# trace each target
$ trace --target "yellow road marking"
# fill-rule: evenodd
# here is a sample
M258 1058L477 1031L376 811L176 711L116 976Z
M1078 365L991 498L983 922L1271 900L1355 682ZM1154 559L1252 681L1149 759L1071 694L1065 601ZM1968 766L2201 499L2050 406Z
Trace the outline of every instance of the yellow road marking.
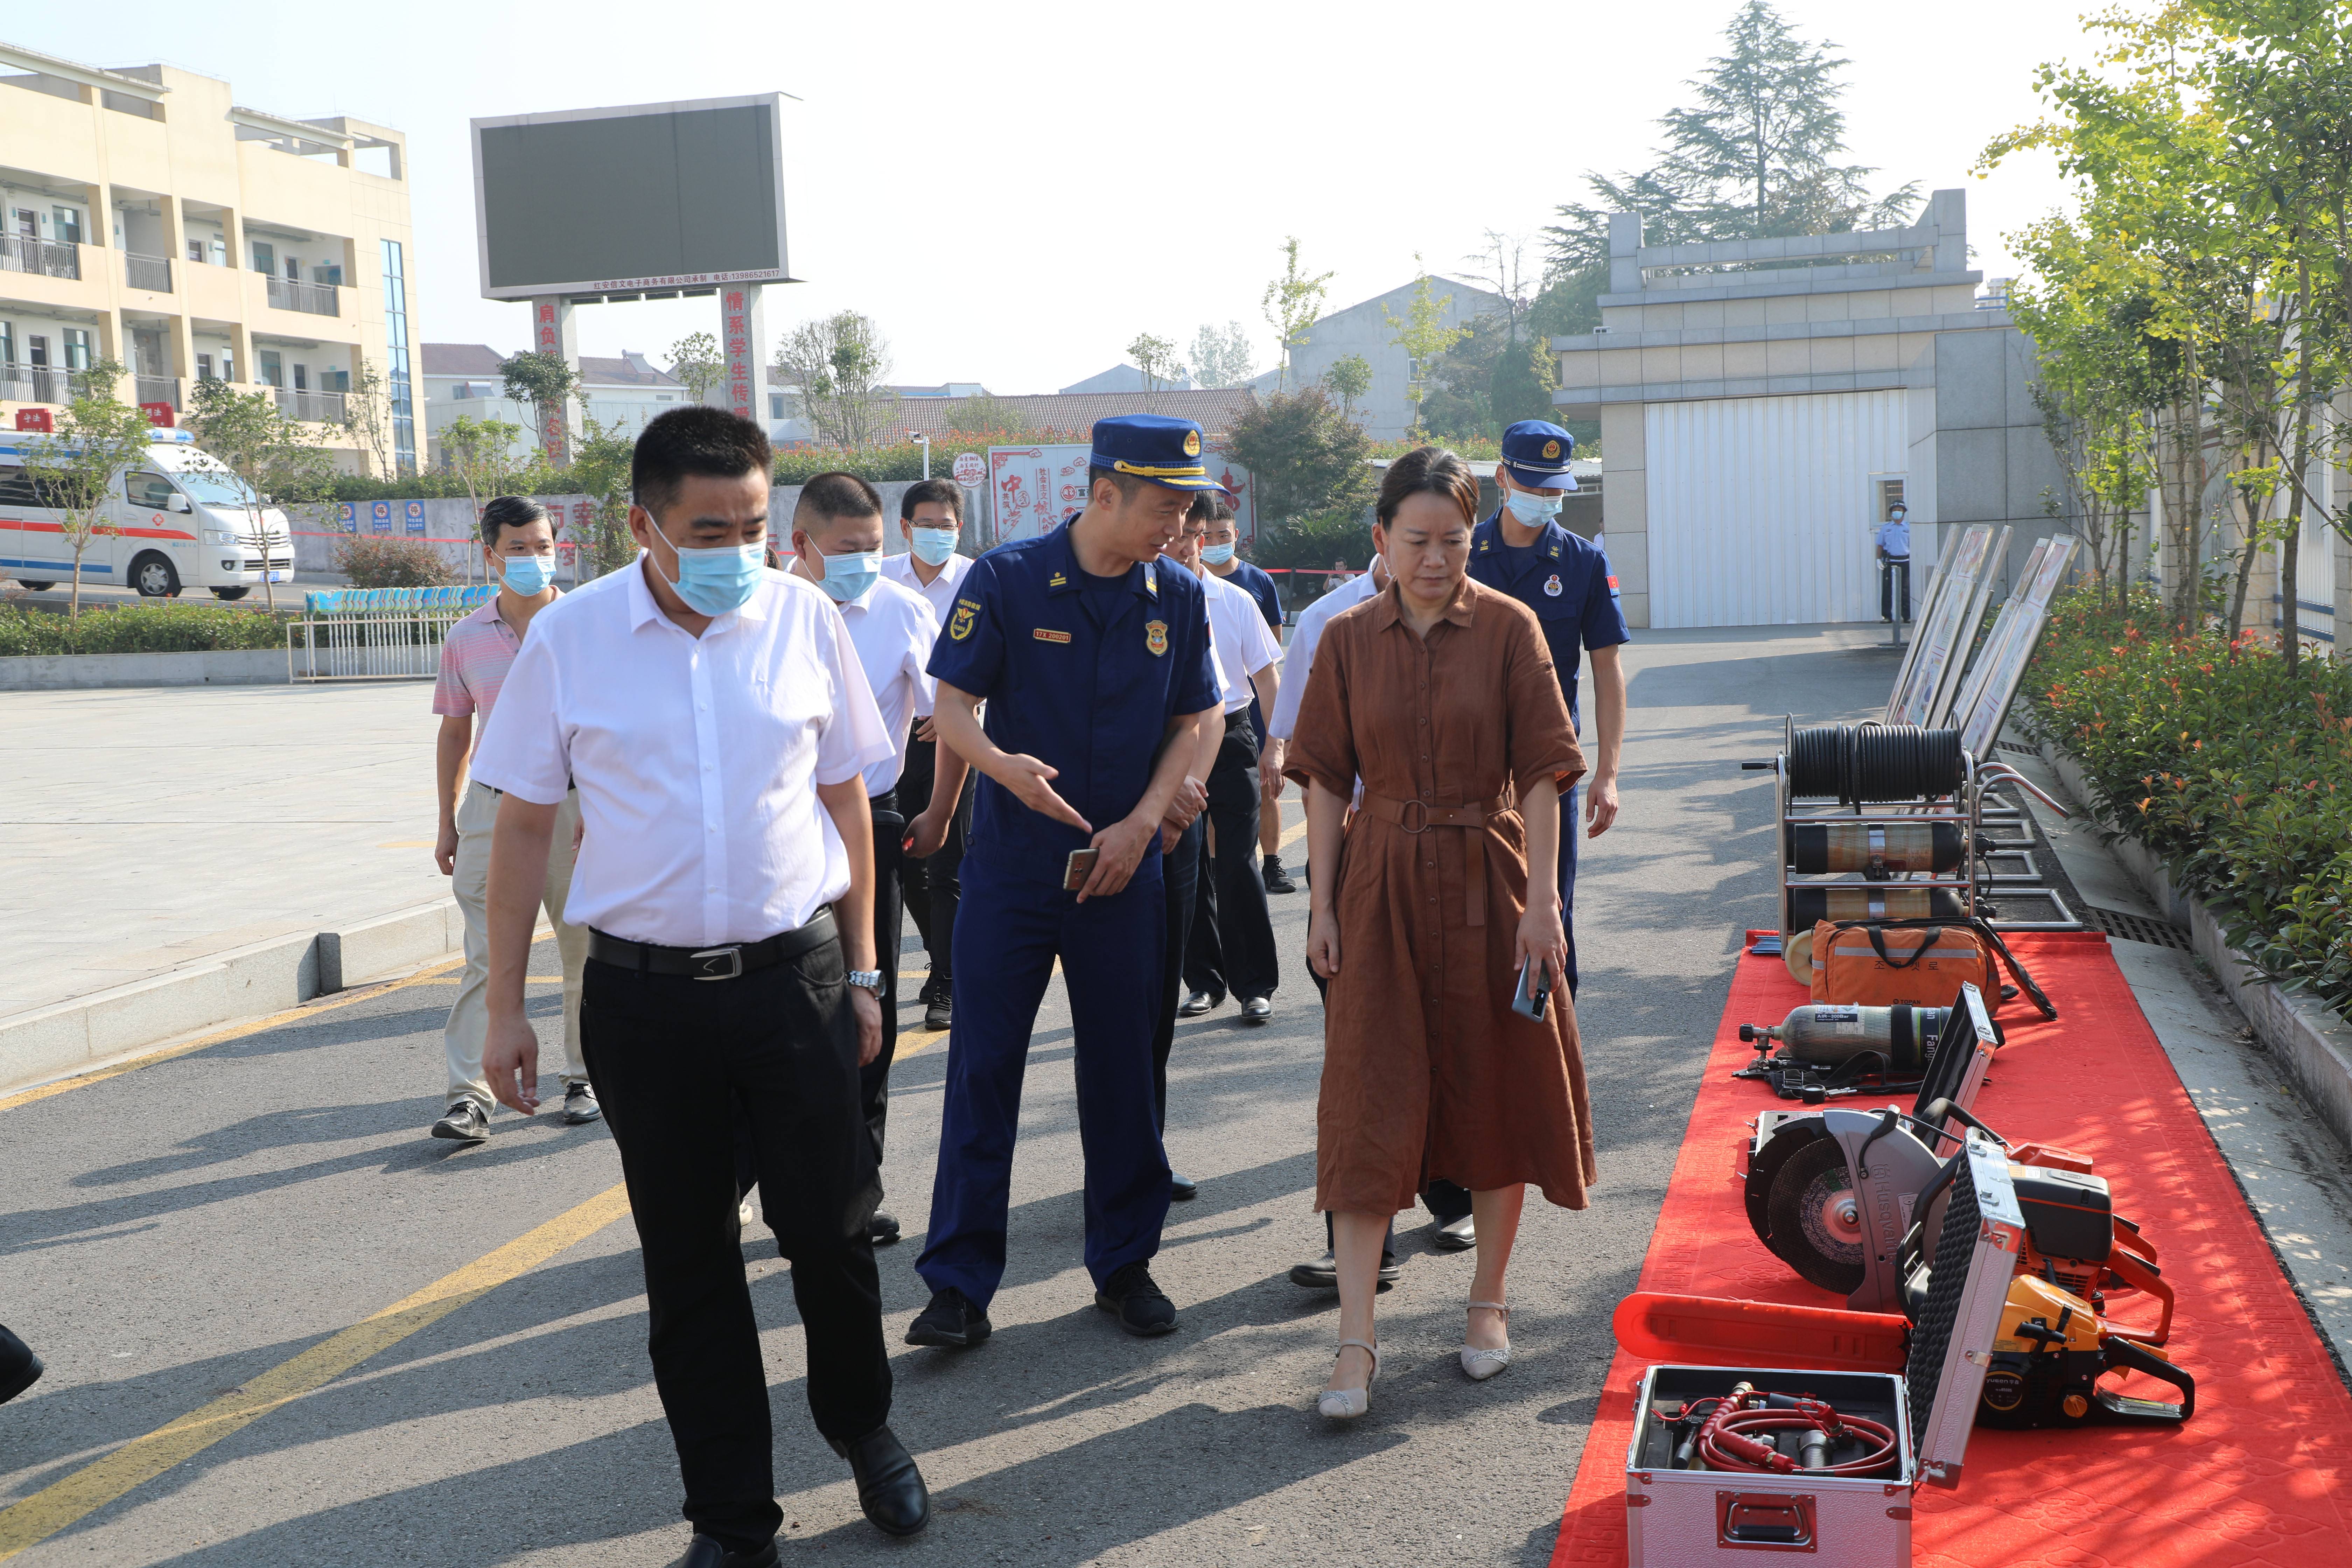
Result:
M347 1328L225 1394L79 1469L0 1512L0 1562L23 1552L276 1409L312 1393L369 1359L589 1237L629 1211L625 1187L617 1184L353 1326Z

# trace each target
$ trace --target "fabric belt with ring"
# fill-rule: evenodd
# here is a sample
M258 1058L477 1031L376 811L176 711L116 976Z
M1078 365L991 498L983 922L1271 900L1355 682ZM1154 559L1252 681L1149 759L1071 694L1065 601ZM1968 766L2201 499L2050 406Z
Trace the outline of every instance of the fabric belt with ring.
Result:
M1516 811L1513 798L1507 792L1483 803L1444 806L1415 799L1400 799L1367 794L1358 809L1415 836L1433 828L1458 828L1482 835L1497 815ZM1486 859L1483 844L1474 842L1465 846L1465 861L1468 926L1482 927L1486 924Z
M832 909L826 908L800 927L752 942L722 945L700 950L632 942L591 927L588 956L597 961L636 973L685 976L699 981L727 981L794 959L836 939L836 927Z

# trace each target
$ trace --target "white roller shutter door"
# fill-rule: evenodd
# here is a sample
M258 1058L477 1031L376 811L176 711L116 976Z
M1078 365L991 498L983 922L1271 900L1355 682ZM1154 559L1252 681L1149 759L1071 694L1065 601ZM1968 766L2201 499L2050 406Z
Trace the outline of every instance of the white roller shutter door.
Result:
M1652 403L1644 409L1651 625L1661 627L1811 624L1877 619L1878 579L1872 542L1874 475L1902 473L1907 462L1906 394L1897 391ZM1915 542L1925 532L1915 519Z

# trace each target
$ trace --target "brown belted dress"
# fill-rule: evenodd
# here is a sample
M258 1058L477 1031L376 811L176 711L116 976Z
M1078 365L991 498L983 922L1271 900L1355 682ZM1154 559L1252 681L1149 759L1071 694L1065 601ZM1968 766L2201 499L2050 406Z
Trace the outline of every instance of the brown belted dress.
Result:
M1445 1178L1474 1191L1532 1182L1553 1205L1582 1209L1597 1167L1573 1005L1562 988L1539 1024L1513 1012L1516 932L1527 902L1527 841L1515 792L1549 776L1564 788L1587 771L1538 619L1520 603L1467 579L1424 640L1402 618L1395 587L1331 620L1318 647L1286 764L1286 776L1348 796L1360 776L1365 798L1349 821L1333 892L1341 963L1327 996L1326 1054L1318 1110L1318 1209L1388 1213L1410 1206L1427 1179Z

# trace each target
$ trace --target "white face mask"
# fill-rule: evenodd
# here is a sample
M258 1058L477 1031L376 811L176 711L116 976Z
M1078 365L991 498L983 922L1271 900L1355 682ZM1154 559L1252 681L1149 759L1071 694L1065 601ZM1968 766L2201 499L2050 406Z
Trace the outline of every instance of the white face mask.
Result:
M1515 519L1524 525L1531 527L1539 526L1556 517L1561 509L1561 498L1557 496L1540 496L1525 490L1511 489L1506 497L1507 504Z

